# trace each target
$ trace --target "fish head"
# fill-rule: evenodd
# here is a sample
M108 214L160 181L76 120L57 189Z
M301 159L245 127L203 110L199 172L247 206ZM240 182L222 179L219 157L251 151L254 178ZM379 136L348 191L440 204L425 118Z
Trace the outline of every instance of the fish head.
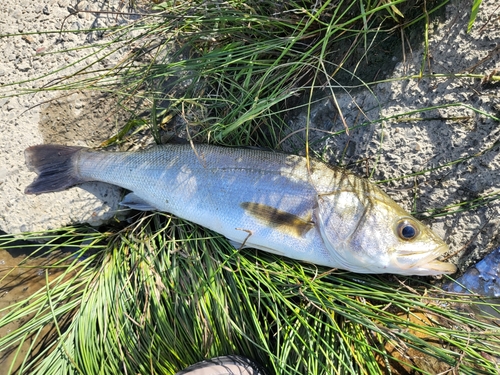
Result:
M434 275L454 273L456 269L455 265L437 260L442 255L449 250L447 245L435 232L413 217L383 192L375 186L370 186L367 192L360 193L356 191L339 191L319 197L318 201L317 218L319 228L325 244L334 260L341 268L360 273L388 273L406 275Z

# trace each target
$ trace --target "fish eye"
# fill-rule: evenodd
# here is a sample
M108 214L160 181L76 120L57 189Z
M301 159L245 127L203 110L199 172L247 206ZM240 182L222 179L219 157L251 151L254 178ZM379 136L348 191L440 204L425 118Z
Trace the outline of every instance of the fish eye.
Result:
M408 241L413 239L418 236L419 232L417 226L409 220L405 219L400 221L397 226L397 233L400 238Z

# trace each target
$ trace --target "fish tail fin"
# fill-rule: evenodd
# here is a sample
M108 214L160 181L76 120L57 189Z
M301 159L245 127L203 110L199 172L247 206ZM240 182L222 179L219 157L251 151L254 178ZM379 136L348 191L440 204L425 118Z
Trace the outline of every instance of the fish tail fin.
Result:
M43 145L38 145L27 148L24 153L27 167L39 175L34 180L25 190L25 194L37 194L60 191L64 190L74 185L87 181L79 176L75 165L76 158L80 150L84 149L84 147L45 144Z

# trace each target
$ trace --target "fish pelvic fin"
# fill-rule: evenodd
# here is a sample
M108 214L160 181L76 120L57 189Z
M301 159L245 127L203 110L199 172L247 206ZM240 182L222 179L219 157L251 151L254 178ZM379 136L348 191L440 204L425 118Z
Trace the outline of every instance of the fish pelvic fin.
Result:
M78 154L84 147L44 144L46 145L38 145L27 148L24 153L26 164L30 171L37 173L38 175L32 183L25 188L25 194L38 194L61 191L80 183L87 181L79 176L75 164L76 158Z
M153 211L157 210L157 208L134 193L128 193L124 198L119 204L122 206L129 207L127 208L143 211Z
M251 202L242 202L240 205L246 212L259 220L269 226L285 232L290 233L297 237L301 237L306 235L308 231L314 227L314 224L311 219L305 219L291 213L264 204Z

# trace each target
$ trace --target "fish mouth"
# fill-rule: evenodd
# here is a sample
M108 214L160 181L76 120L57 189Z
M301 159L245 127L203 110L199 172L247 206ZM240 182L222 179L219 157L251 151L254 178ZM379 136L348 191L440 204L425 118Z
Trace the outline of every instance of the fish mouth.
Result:
M419 257L417 261L408 264L407 257L414 257L422 254L418 252L405 253L401 258L405 259L407 264L405 268L408 270L408 274L415 275L431 275L452 274L456 272L457 268L454 264L435 259L450 250L447 245L443 244L427 255L423 257Z
M431 275L452 274L457 271L457 267L451 263L435 260L424 265L426 266L417 266L411 269L413 275Z

